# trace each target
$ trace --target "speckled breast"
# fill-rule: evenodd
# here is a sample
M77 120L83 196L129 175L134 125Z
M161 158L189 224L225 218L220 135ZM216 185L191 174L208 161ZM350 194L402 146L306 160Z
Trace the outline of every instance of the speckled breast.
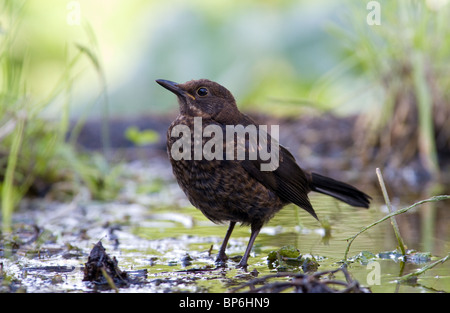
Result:
M283 207L283 203L276 194L258 182L241 166L240 160L207 160L203 158L199 160L194 160L194 135L193 118L180 115L170 126L167 135L167 147L174 174L180 186L192 204L199 209L210 220L217 223L229 221L240 222L244 224L257 223L264 223ZM191 142L191 161L184 158L178 160L172 156L172 146L182 137L172 137L172 131L176 125L186 125L190 128ZM202 129L211 124L218 124L213 121L202 119ZM201 137L203 146L212 137Z

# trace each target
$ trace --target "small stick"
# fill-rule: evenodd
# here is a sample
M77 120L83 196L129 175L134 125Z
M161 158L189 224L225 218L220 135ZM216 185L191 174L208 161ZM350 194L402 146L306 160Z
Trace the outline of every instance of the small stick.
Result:
M391 204L381 172L379 168L376 168L376 174L377 174L381 189L387 206L390 213L394 212L392 208ZM391 220L391 224L393 227L398 243L399 246L403 256L407 255L406 254L405 245L401 236L400 233L398 225L394 216L392 216L390 220Z
M413 273L408 274L401 277L400 276L400 281L406 281L414 277L416 277L419 275L432 268L439 264L441 264L445 262L450 258L450 254L448 254L448 255L432 263L425 266L419 270Z
M376 225L377 225L392 217L406 212L424 203L441 201L444 200L448 200L450 199L450 195L441 195L437 196L434 196L428 199L422 200L417 202L410 206L396 211L392 213L385 216L379 220L369 225L362 228L359 232L352 236L345 239L347 241L349 241L344 255L344 260L347 261L348 252L349 252L351 244L356 238L358 236L362 233Z

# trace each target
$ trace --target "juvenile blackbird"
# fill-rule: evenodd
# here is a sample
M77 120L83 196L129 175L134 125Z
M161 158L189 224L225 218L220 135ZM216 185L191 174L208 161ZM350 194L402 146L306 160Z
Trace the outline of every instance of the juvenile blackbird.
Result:
M277 146L268 145L267 150L278 148L278 167L274 170L261 170L262 158L249 158L250 145L247 141L244 146L247 153L244 159L225 157L226 144L223 140L223 158L199 158L194 156L194 144L199 142L198 137L194 139L195 128L194 121L201 121L201 130L205 131L205 127L212 125L226 131L226 125L257 125L252 119L238 110L234 97L227 89L217 83L202 78L181 84L165 80L156 80L157 83L177 95L180 113L170 126L167 135L167 147L172 168L178 183L192 204L214 223L229 222L229 226L215 262L222 267L227 259L225 252L228 241L235 225L238 222L251 227L251 236L244 254L237 267L246 268L249 255L254 242L262 226L287 204L294 203L318 219L307 195L311 190L328 195L354 206L368 208L370 196L350 185L315 173L306 172L301 169L290 152L281 145ZM183 158L173 156L172 146L188 132L189 153ZM200 138L203 145L212 138L211 134ZM181 126L182 132L171 133L176 126Z

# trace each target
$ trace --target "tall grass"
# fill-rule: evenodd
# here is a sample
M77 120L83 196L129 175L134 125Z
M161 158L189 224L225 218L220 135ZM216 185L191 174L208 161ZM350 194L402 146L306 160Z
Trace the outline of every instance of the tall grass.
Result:
M406 0L398 1L380 0L381 16L379 25L368 25L366 18L369 12L364 3L353 1L349 2L350 12L343 22L344 26L335 28L335 33L345 44L345 55L353 65L352 71L357 74L361 81L366 80L366 92L372 95L370 113L359 120L355 142L367 163L376 163L380 166L387 165L394 167L402 167L417 159L429 173L436 178L439 174L438 150L448 153L450 145L450 95L448 91L450 87L450 25L447 21L450 14L450 4L443 2L441 8L431 7L431 1L417 0Z
M3 26L0 49L1 78L0 109L0 140L1 144L0 157L1 157L0 170L4 171L0 176L3 180L0 186L1 193L2 219L2 231L10 231L11 216L12 211L16 203L19 191L15 183L15 178L17 170L19 154L23 141L25 124L27 118L26 107L26 100L24 96L22 72L24 64L24 58L15 59L12 50L17 29L17 22L14 16L20 14L21 7L16 7L10 2L4 2L2 9L10 18L7 25Z
M2 233L9 233L11 229L12 214L14 209L31 188L38 189L40 184L44 190L36 190L37 193L46 193L56 182L67 181L71 187L63 192L75 194L81 186L86 186L91 193L92 197L102 199L114 197L118 189L117 176L119 172L118 168L114 168L100 155L88 156L82 155L75 150L73 145L65 142L69 126L70 93L75 77L72 73L81 57L88 57L94 64L94 68L102 79L102 85L106 86L102 68L95 53L86 46L77 49L75 45L66 49L74 49L78 52L71 59L66 52L66 65L58 82L47 97L37 100L28 94L27 86L26 67L30 58L28 53L16 53L15 44L16 33L20 31L23 5L27 2L4 1L2 11L2 31L0 38L0 183ZM49 120L43 117L42 112L55 102L60 105L59 118ZM105 86L100 94L106 93ZM104 135L107 147L108 138ZM104 133L109 131L104 127ZM106 100L103 105L108 105Z
M19 152L22 142L24 130L25 118L20 115L15 122L14 130L12 134L13 139L11 145L11 149L7 161L7 166L5 175L4 180L2 184L2 190L1 195L2 199L1 203L2 207L2 222L3 231L10 231L11 223L11 215L15 205L17 198L17 194L16 189L14 183L14 178L16 171L17 161Z

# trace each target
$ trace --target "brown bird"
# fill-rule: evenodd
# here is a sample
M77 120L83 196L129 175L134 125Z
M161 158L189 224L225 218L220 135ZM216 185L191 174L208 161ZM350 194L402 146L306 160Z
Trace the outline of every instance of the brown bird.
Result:
M256 129L262 129L251 118L239 111L233 96L226 88L210 80L202 79L180 84L165 80L156 80L157 83L177 95L180 113L170 126L167 135L167 147L174 174L180 186L192 204L214 223L229 222L229 227L216 259L218 265L224 266L227 259L225 252L227 244L234 227L237 222L251 226L251 235L245 253L237 266L245 269L252 246L262 226L287 204L294 203L318 219L307 195L311 190L328 195L354 206L368 208L371 197L348 184L317 174L303 171L289 151L275 141L267 134L267 151L277 150L278 167L273 170L262 170L261 166L265 163L261 157L250 157L252 146L249 138L239 147L244 147L246 153L244 159L236 157L239 143L235 142L232 147L234 151L231 159L226 157L227 140L225 135L219 134L217 130L228 131L227 126L241 125L245 127L255 125ZM195 150L200 143L204 149L212 138L219 142L211 152L215 154L215 158L199 157ZM206 128L216 130L200 137L196 133L200 130L206 132ZM262 146L257 146L259 152Z

